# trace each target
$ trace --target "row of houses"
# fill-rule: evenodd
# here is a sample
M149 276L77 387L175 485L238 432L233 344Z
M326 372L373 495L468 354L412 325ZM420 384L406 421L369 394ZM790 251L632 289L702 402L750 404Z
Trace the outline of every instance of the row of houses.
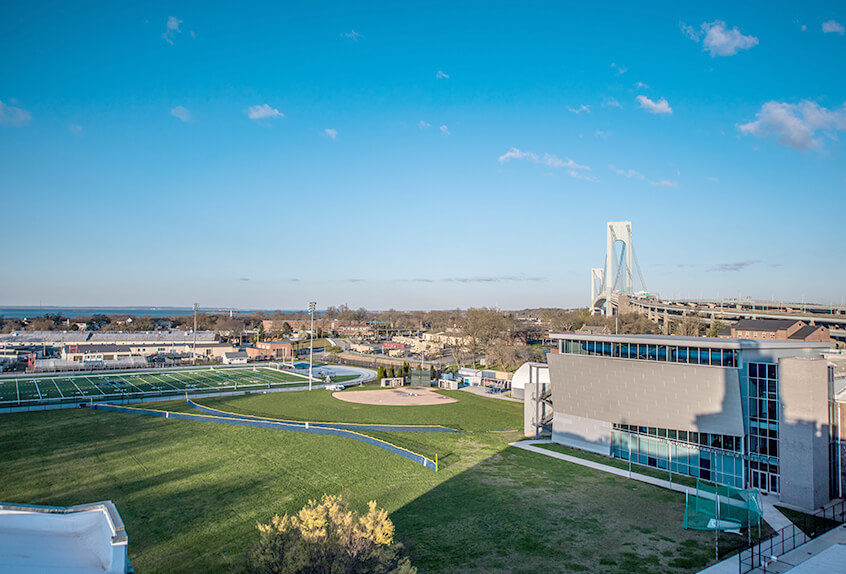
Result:
M237 364L252 360L289 360L295 357L300 345L293 340L271 341L260 341L253 345L239 345L233 342L218 341L213 331L135 331L131 332L115 331L21 331L0 335L0 363L12 364L25 363L28 371L74 370L88 368L114 368L137 367L159 364L173 364L196 360L221 362L225 364Z

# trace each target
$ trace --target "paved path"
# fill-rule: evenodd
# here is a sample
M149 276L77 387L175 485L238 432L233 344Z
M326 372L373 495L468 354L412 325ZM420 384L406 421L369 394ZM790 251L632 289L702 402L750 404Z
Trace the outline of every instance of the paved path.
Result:
M551 440L525 440L510 444L512 446L561 460L620 476L680 492L687 493L687 492L695 494L696 489L668 481L626 470L577 457L545 449L535 445L553 444Z
M508 401L523 403L523 401L512 397L505 396L505 394L500 392L494 393L486 393L486 387L476 386L466 386L459 389L473 394L474 394L488 398L495 398Z

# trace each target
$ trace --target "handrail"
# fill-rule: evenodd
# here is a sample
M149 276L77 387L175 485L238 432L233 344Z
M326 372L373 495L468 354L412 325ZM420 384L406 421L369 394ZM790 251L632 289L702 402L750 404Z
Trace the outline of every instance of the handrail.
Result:
M811 515L803 515L799 523L792 521L790 525L776 531L774 535L763 541L743 547L738 553L738 574L744 574L769 563L815 538L846 522L846 501L840 500L833 504L818 511Z

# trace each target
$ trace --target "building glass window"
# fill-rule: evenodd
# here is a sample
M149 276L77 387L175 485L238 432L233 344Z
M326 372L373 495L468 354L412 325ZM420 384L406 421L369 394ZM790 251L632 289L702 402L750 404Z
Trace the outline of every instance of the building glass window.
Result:
M634 464L639 464L665 470L672 473L686 475L739 488L743 487L743 466L741 453L727 448L716 448L712 446L717 435L724 447L742 444L739 437L702 433L684 433L684 436L694 435L698 438L705 437L712 442L707 445L691 444L669 439L663 436L683 436L683 431L656 428L658 436L651 436L647 433L639 434L638 430L645 427L628 426L632 433L622 430L626 425L619 424L614 426L611 439L611 452L614 457L624 460L629 460ZM654 427L646 427L647 432Z
M737 351L729 349L716 349L701 347L680 347L651 344L621 343L612 342L563 339L559 344L559 352L564 353L653 361L685 363L729 367L737 367Z
M749 363L747 367L747 397L749 424L749 482L752 487L775 493L779 492L779 426L778 370L776 364L768 363Z

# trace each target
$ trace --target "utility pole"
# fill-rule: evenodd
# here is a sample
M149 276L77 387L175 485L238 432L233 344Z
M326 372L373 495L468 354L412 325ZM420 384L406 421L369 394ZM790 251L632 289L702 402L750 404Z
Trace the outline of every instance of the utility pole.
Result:
M196 365L196 349L197 327L197 321L198 303L195 302L193 305L194 317L193 340L193 364Z
M309 368L309 390L312 390L312 381L313 359L313 350L314 328L314 314L316 307L316 302L308 302L308 309L311 319L310 341Z

